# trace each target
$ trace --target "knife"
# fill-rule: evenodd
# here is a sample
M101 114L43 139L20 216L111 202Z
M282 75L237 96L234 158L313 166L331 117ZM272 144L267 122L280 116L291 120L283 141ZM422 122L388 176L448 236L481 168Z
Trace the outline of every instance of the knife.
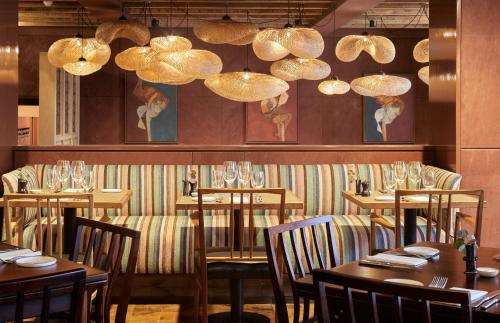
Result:
M499 295L500 295L500 290L496 290L498 291L494 291L489 294L481 299L477 301L476 302L474 306L473 304L473 308L476 309L480 307L486 302L494 298Z
M491 299L485 303L480 307L482 311L486 310L492 306L500 302L500 298L496 297L496 298Z

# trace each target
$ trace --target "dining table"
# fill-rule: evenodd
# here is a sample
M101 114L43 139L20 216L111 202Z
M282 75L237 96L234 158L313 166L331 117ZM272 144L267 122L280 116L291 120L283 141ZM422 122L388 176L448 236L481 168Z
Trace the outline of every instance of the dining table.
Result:
M416 243L417 221L417 217L418 209L426 209L428 206L428 201L405 199L400 202L401 207L404 211L404 245L410 245ZM380 191L374 191L368 196L364 196L351 191L343 191L342 196L362 209L374 210L393 209L395 208L395 199L389 200L380 200L376 197L383 196L387 196L387 193L383 193ZM478 203L477 198L461 194L453 195L451 206L453 208L476 208ZM447 197L443 195L443 205L447 205ZM486 202L484 202L484 207L486 207Z
M425 286L429 285L435 276L447 277L447 282L445 288L450 288L454 287L471 289L485 291L490 295L497 291L500 291L500 280L499 276L491 278L479 276L478 274L465 274L466 264L463 258L464 253L456 249L453 245L433 242L422 242L412 245L435 248L439 250L439 256L429 259L425 265L417 268L404 268L387 266L367 265L357 261L335 267L328 270L350 276L384 281L386 279L407 279L420 282ZM490 267L500 269L500 261L496 259L500 254L500 248L478 247L477 252L478 258L477 267ZM500 302L486 310L474 309L473 314L474 322L500 322ZM453 306L442 305L434 309L440 313L436 313L445 319L438 322L451 322L451 314L458 309ZM403 249L394 249L386 252L392 254L404 251ZM358 295L358 302L363 302L362 295ZM339 298L344 298L339 290L337 294ZM335 295L333 288L330 288L331 295Z
M83 268L86 272L86 291L91 294L95 291L100 290L104 292L108 282L108 272L64 259L57 258L57 262L53 265L42 267L21 267L14 263L7 263L0 261L0 284L39 278L40 277L65 273L74 270ZM6 309L12 309L12 304L0 301L0 322L9 321L13 321L14 313ZM39 307L36 302L42 303L42 299L38 300L35 299L30 307L25 307L25 318L32 317L34 313L30 313L30 309ZM15 249L19 247L0 242L0 256L3 251ZM101 304L100 308L96 309L102 314L104 310L104 304ZM58 308L51 305L51 309L52 313L57 312ZM87 311L82 311L85 317Z
M71 199L61 199L61 206L63 210L64 225L63 232L63 253L68 254L73 250L75 223L77 212L77 208L87 207L87 202L83 200ZM113 190L111 191L96 190L92 191L94 199L94 208L113 209L123 210L130 200L131 194L131 190ZM13 207L32 207L36 208L37 205L36 200L26 199L16 201L14 200L10 202ZM4 202L3 198L0 198L0 232L2 232L3 226L3 210ZM42 202L42 206L43 208L46 203ZM20 192L19 196L23 196ZM65 195L61 192L61 196Z

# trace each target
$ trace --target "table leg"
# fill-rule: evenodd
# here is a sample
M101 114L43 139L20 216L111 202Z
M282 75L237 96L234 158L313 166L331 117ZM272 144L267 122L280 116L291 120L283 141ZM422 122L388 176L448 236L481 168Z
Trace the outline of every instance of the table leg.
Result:
M416 243L416 231L417 209L405 209L404 212L404 245L410 245Z
M0 241L1 241L3 234L4 217L3 212L3 207L0 207Z
M74 242L74 232L76 225L76 208L64 208L63 214L64 220L64 228L63 237L64 235L63 252L65 254L70 254L73 252Z

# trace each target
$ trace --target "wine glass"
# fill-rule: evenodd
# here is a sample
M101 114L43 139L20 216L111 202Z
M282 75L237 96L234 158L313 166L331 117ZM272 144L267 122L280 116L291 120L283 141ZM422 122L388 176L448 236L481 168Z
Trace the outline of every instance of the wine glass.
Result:
M241 161L239 162L238 163L238 176L239 184L240 182L242 188L246 187L250 180L252 169L251 162L247 161Z
M68 160L58 160L57 163L56 167L57 177L62 191L64 188L64 186L68 180L71 172L70 163Z
M407 176L407 167L405 162L403 161L396 161L394 164L395 180L396 178L397 187L398 189L402 189Z
M419 161L413 161L409 163L408 170L408 178L415 188L418 189L420 188L420 184L422 177L422 163Z
M383 176L384 174L384 188L387 192L392 193L394 193L395 189L396 182L395 177L395 173L394 169L391 164L391 166L390 168L384 169Z
M219 166L215 166L212 170L212 177L213 179L212 183L213 187L219 189L224 188L224 184L225 180L224 176L225 174L224 169L222 166L218 165ZM217 194L216 196L216 200L218 201L222 201L223 197L223 195Z
M58 175L55 167L48 172L47 177L47 185L51 193L55 192L56 189L58 184Z
M257 188L258 189L263 188L265 183L264 172L262 171L252 171L251 176L251 184L253 188ZM255 199L257 202L261 202L262 198L260 194L256 194Z
M82 183L84 175L85 168L85 164L84 161L78 160L76 161L72 161L71 164L71 176L73 181L76 185L77 189Z
M424 187L426 190L430 190L434 188L436 184L436 176L434 170L430 169L424 173L422 180L422 183Z
M224 180L226 183L228 187L232 187L233 184L236 179L238 172L237 165L235 161L225 161L224 164Z
M94 188L94 174L93 170L89 170L84 173L81 184L83 189L86 191L84 192L91 192Z

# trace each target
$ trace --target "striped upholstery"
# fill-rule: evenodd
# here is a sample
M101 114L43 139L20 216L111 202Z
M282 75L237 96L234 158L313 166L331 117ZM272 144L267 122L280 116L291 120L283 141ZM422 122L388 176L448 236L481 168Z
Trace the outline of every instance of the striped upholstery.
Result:
M182 181L192 168L197 171L200 187L210 187L213 165L93 165L96 189L109 188L131 189L132 197L124 212L113 210L98 210L97 214L114 224L124 225L141 231L142 235L137 272L143 274L184 274L193 272L193 255L194 233L188 212L175 210L176 193L182 191ZM262 170L265 175L266 187L282 186L292 191L304 201L304 210L288 211L291 222L309 216L333 214L339 255L343 263L358 259L368 254L369 222L369 210L363 210L342 198L341 191L354 189L353 177L368 180L373 191L382 188L382 179L383 169L390 166L386 164L334 164L312 165L268 165L254 165L255 169ZM207 223L211 223L213 228L207 235L211 244L217 246L225 246L227 239L227 219L220 215L213 214L206 217ZM437 174L437 186L446 189L459 189L461 175L433 167ZM392 231L377 226L377 236L378 248L386 248L394 245L394 235ZM277 224L276 218L267 211L261 213L256 224L260 228ZM46 176L53 165L35 165L35 169L44 187L46 186ZM25 231L24 239L28 244L36 242L33 240L36 223L31 223ZM416 239L421 240L425 235L424 219L418 219L419 233ZM262 230L256 230L256 244L263 246ZM391 222L393 210L385 210L387 220Z

